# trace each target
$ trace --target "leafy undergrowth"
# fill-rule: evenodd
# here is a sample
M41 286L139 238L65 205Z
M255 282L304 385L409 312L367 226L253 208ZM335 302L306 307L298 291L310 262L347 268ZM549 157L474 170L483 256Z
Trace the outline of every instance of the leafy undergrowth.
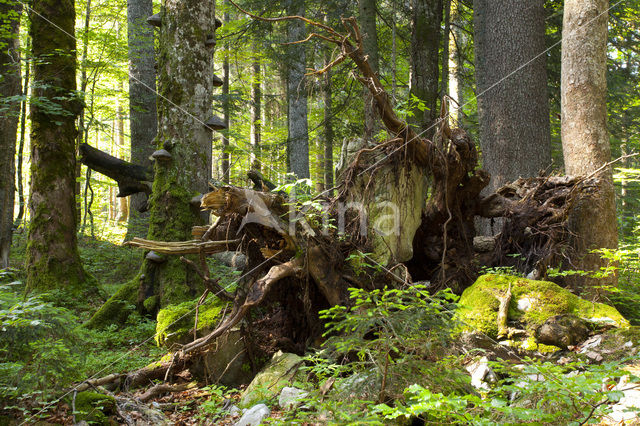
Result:
M120 327L112 326L102 330L88 330L81 326L97 307L124 282L137 273L141 260L140 253L120 246L123 234L119 232L97 238L82 235L79 239L79 250L86 271L102 283L102 297L80 300L61 291L24 295L24 263L26 244L26 233L15 233L11 256L12 269L0 271L0 373L0 424L2 415L25 418L39 411L43 405L58 398L73 383L113 373L128 371L142 367L159 358L162 353L151 337L155 334L155 321L140 317L132 306L128 321Z

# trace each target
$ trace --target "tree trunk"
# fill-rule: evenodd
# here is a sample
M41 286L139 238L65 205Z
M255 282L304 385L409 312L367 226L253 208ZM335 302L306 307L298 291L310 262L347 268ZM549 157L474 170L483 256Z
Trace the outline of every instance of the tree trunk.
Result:
M212 115L213 89L213 52L204 42L215 35L215 3L197 0L167 1L163 11L158 62L159 77L158 82L159 93L158 110L159 127L156 142L158 149L163 147L170 152L171 157L168 161L155 160L155 173L149 223L149 238L162 241L190 240L192 226L203 223L199 208L191 205L192 198L208 191L208 181L211 175L212 136L211 130L203 124ZM189 299L193 296L199 281L178 259L169 259L164 264L156 264L149 261L144 261L137 300L142 303L145 311L154 312L159 307Z
M31 18L32 56L35 60L33 70L34 87L33 91L34 101L31 105L31 181L29 206L31 218L28 240L26 265L27 273L27 290L48 290L54 288L63 288L73 291L80 290L87 277L82 267L77 248L76 222L75 181L76 160L75 155L76 129L75 122L80 106L75 94L76 84L76 42L67 34L74 34L75 18L74 2L70 0L35 0L32 4L33 11ZM36 101L46 99L58 108L53 109ZM52 25L59 29L52 31ZM58 112L59 107L64 113Z
M23 166L24 148L26 136L26 123L28 103L28 97L30 90L30 61L28 61L24 64L25 68L25 76L24 74L22 93L24 97L22 103L20 121L20 136L17 155L17 162L16 179L18 191L19 209L18 214L14 223L16 227L20 226L24 217L25 205L25 200L23 178ZM31 48L31 40L29 36L27 36L27 44L25 50L25 55L29 55Z
M447 95L455 101L449 104L449 123L451 127L459 127L460 115L459 107L464 102L460 75L464 66L462 62L462 55L459 49L462 42L463 33L458 27L460 24L459 0L450 0L450 22L455 25L450 25L449 37L444 41L449 45L448 49L449 57L447 58L448 64L448 88Z
M222 134L222 181L226 183L230 183L230 155L228 151L229 145L228 135L230 123L230 104L229 81L230 76L229 59L230 50L229 43L226 39L224 46L223 73L223 84L222 88L223 104L223 118L226 129ZM224 6L223 23L229 23L229 14L228 12L229 4L228 0L224 0Z
M83 47L82 56L80 66L81 70L79 95L81 100L81 109L78 115L78 128L76 148L76 153L78 156L80 146L85 142L88 134L89 124L85 124L85 115L86 109L85 105L87 82L88 84L87 73L87 66L90 22L91 16L91 0L87 0L85 6L85 16L82 41ZM81 163L76 161L76 204L77 226L82 216L81 185ZM81 231L84 227L84 220ZM116 26L119 27L116 22Z
M379 57L377 36L376 15L376 0L358 0L359 10L359 24L363 38L362 43L364 52L367 57L372 70L377 74L379 70ZM378 122L379 118L372 95L367 88L363 88L364 116L364 131L363 136L365 140L371 140L376 134L379 127Z
M607 128L606 93L608 0L566 0L564 7L562 47L561 94L563 153L566 173L570 175L586 175L596 172L610 160L610 146ZM597 200L581 203L570 218L571 227L575 234L578 258L575 267L585 270L597 270L606 264L597 254L589 254L590 250L601 248L616 249L617 243L615 193L613 184L611 166L606 166L599 176L603 182ZM571 286L586 286L586 292L594 296L599 292L591 286L596 285L615 285L617 277L611 276L604 280L589 279L572 280Z
M289 45L288 53L288 88L287 92L288 102L288 126L289 160L292 173L296 175L297 179L310 178L309 163L309 151L307 109L307 90L305 86L305 71L306 57L304 44ZM302 21L295 20L288 22L287 35L289 42L299 41L305 38L305 27ZM303 16L305 11L304 0L290 0L287 5L287 14Z
M430 138L434 133L435 129L429 129L437 116L437 102L439 91L438 84L439 70L438 66L439 60L440 27L443 9L442 0L412 0L412 13L411 22L412 26L411 39L411 81L410 92L413 116L410 121L421 132L426 131L425 137ZM424 104L419 106L418 102Z
M12 239L15 188L15 156L17 129L20 112L20 102L9 97L19 96L21 91L21 80L19 42L19 31L21 8L21 3L17 1L0 2L0 108L2 112L2 118L0 118L0 269L9 267L9 257Z
M333 124L332 91L332 74L330 69L325 73L323 91L324 115L324 148L323 163L324 185L326 191L331 191L325 195L329 197L333 196L333 191L330 189L334 186L333 171L333 145L334 139ZM326 50L326 59L330 59L330 51Z
M480 144L482 149L483 167L493 176L485 193L492 193L503 185L520 177L537 176L540 171L547 170L551 163L549 111L547 89L545 51L545 14L542 0L519 2L500 0L474 0L475 57L480 133Z
M260 171L261 167L260 153L261 147L261 105L262 101L261 80L261 66L259 58L259 47L257 41L254 41L253 50L254 48L254 55L252 63L251 105L251 131L250 139L252 151L250 168Z
M130 127L131 162L144 167L151 167L150 156L154 150L154 140L157 130L156 99L156 80L153 27L146 22L147 18L153 14L153 7L152 0L128 0L127 10L129 64L129 105ZM130 213L126 238L129 239L136 236L146 236L148 225L148 213L140 213L147 210L148 196L142 192L130 196Z

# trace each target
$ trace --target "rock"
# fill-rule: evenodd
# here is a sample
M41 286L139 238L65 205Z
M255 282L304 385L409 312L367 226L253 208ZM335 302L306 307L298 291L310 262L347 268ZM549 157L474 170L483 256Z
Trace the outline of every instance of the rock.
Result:
M477 330L495 339L498 333L497 318L499 302L495 295L505 293L510 283L512 295L508 316L509 320L523 323L528 332L532 334L535 329L543 324L548 319L554 316L564 314L571 314L581 319L596 320L606 318L619 327L628 327L630 323L614 308L604 304L591 302L580 298L568 291L551 282L531 280L519 277L504 275L487 274L482 276L470 287L465 290L460 299L456 316L463 324L463 329L467 331Z
M294 354L279 351L273 355L270 362L262 371L257 374L243 393L240 402L240 406L249 407L259 401L275 398L294 376L297 371L297 366L302 363L302 358Z
M335 393L333 397L337 400L351 400L355 399L364 400L372 400L379 395L382 381L381 375L375 370L370 370L370 371L353 374L344 379L339 381L334 387Z
M280 407L285 410L289 410L293 408L299 404L300 400L305 398L309 393L305 391L294 387L284 387L281 392L279 398L278 402Z
M581 319L573 315L566 314L557 315L547 319L542 325L535 330L535 337L538 343L549 345L553 345L561 348L566 349L570 346L574 346L588 338L590 330Z
M228 410L229 415L233 417L238 417L242 415L243 414L241 409L235 405L232 405Z
M108 425L114 420L110 417L117 415L116 401L114 397L96 392L78 392L75 398L75 414L77 422L85 422L93 424Z
M196 376L201 377L208 376L208 380L218 382L228 387L236 387L250 383L253 377L253 374L250 367L250 361L245 349L243 334L239 328L234 328L224 335L218 338L218 344L215 350L208 350L205 356L206 361L197 365L192 371Z
M235 423L235 426L255 426L261 424L263 419L270 416L271 410L264 404L258 404L247 410L242 416L239 421Z
M623 392L622 398L615 404L611 407L612 412L607 415L607 421L612 422L609 424L640 424L640 419L637 414L640 413L640 388L637 383L629 383L629 376L625 375L620 380L618 384L614 389L615 390Z
M172 424L169 420L160 410L152 408L136 400L124 397L116 397L119 410L119 414L123 416L125 424L136 425L157 425L162 426Z
M497 381L497 377L488 364L489 362L488 358L484 356L469 364L464 368L470 373L472 386L480 390L489 390L489 383L493 383Z
M475 236L473 239L473 247L476 252L483 253L491 252L494 250L496 242L495 237L491 236Z

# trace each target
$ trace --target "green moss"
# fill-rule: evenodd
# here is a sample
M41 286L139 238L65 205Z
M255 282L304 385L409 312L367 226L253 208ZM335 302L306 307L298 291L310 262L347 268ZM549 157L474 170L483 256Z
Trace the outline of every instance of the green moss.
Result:
M195 308L197 299L185 302L167 306L159 311L157 316L156 337L155 335L156 343L160 346L169 346L176 342L180 342L186 338L190 338L195 320ZM229 304L215 297L211 297L200 306L198 312L198 318L197 331L199 335L203 335L212 330L219 322L222 310Z
M512 347L519 347L525 350L530 351L536 351L542 354L554 353L562 349L552 345L541 344L536 341L534 337L531 336L526 339L520 343L516 342Z
M145 309L145 311L149 312L153 312L157 308L158 302L158 295L154 295L144 300L143 305Z
M81 392L76 395L75 403L76 419L78 422L85 421L93 424L108 425L115 424L108 417L117 414L116 402L113 397L95 392Z
M568 291L551 282L530 280L513 276L488 274L480 277L472 286L465 290L460 299L457 316L463 324L463 329L474 329L482 332L493 338L497 338L497 314L499 306L499 302L496 296L504 293L511 284L512 299L509 308L509 319L516 319L522 322L529 332L543 323L550 317L561 314L572 314L589 321L610 323L618 327L627 327L629 324L615 308L604 304L591 302L580 298ZM519 301L527 300L530 307L525 313L517 309Z
M89 320L85 326L89 328L103 328L112 324L121 324L125 322L134 308L137 301L139 282L139 276L126 283L110 298L99 309Z
M250 384L243 393L239 405L241 407L250 407L260 402L267 401L276 398L280 391L292 381L297 372L296 366L303 362L302 358L294 354L279 352L274 354L268 366L255 376Z

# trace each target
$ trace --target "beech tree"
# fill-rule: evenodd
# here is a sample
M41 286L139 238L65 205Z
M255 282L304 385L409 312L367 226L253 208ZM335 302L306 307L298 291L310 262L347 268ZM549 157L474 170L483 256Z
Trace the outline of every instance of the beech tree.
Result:
M75 145L77 132L75 120L81 106L75 93L76 85L76 42L73 37L75 25L74 0L34 0L32 4L31 23L32 55L35 60L33 67L33 97L31 103L31 178L29 208L31 219L28 238L26 266L28 290L59 288L79 290L87 278L78 255L76 230L75 174L76 168Z
M21 5L20 1L2 1L0 5L0 268L5 268L9 266L9 258L12 236L15 184L14 161L18 120L20 113L20 103L16 97L21 94L21 84L19 42L19 29Z
M616 206L611 167L606 165L611 157L607 118L606 95L608 0L566 0L564 6L562 42L561 83L562 142L566 174L572 175L588 175L596 173L602 182L595 202L584 202L577 206L571 220L580 258L574 268L591 271L597 270L606 263L597 254L588 252L595 248L617 248ZM596 284L596 280L587 279L587 291L593 291L592 284ZM604 283L615 284L616 279L613 275L605 279ZM574 285L584 284L583 279L571 280ZM597 280L600 285L603 280Z
M199 207L199 195L206 192L211 175L212 131L223 127L221 119L212 116L214 78L213 69L213 46L216 24L214 3L197 0L182 0L166 3L157 22L160 26L158 65L158 133L156 139L156 150L153 154L155 175L150 199L149 238L160 241L191 240L191 227L204 223ZM89 327L101 326L127 316L126 305L134 303L140 311L154 314L160 307L192 298L201 282L179 259L164 257L150 251L146 256L138 276L121 287L90 320Z

